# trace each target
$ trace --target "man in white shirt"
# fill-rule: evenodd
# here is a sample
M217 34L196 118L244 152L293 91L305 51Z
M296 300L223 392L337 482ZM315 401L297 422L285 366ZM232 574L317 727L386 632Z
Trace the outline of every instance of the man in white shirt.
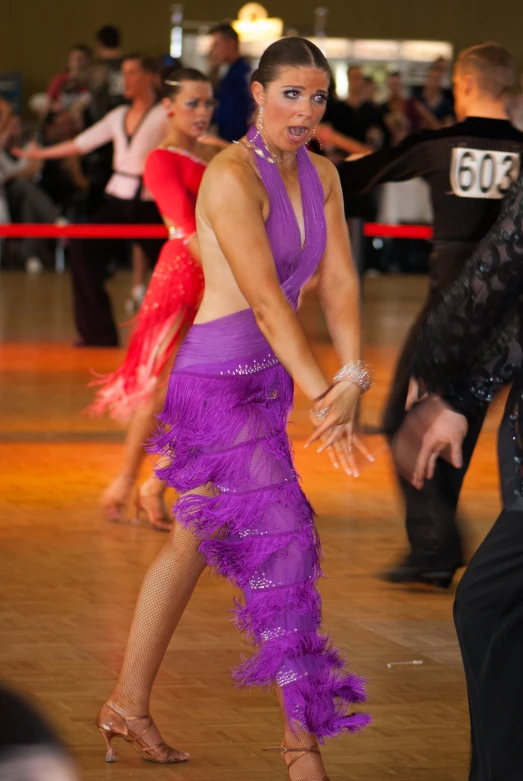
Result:
M155 62L138 54L125 57L122 63L125 96L132 105L119 106L72 140L49 147L16 151L21 156L44 160L84 154L113 141L113 174L105 189L105 202L92 219L96 223L161 223L161 218L152 197L142 185L142 176L147 155L167 136L168 126L165 110L157 101L157 96L153 85L156 68ZM75 320L80 339L76 344L80 346L118 346L118 336L110 300L105 288L109 264L114 254L115 240L86 240L72 241L70 256L73 284ZM158 240L137 240L153 266L162 242Z

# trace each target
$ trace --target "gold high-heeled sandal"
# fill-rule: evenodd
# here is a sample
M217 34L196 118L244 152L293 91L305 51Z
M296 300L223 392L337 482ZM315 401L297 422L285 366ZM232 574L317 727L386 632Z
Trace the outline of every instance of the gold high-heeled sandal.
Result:
M272 752L279 752L282 756L288 753L297 753L300 755L295 757L286 765L289 773L291 767L301 758L301 756L307 753L316 753L321 755L320 749L316 747L296 748L288 748L284 746L279 747L263 749L263 751ZM310 779L307 781L331 781L327 776L324 776L320 779Z
M150 747L142 738L153 722L151 715L141 716L123 717L108 705L104 704L99 712L96 722L97 727L105 739L107 749L106 756L106 762L116 762L112 741L115 737L121 738L132 744L145 761L161 764L171 764L187 762L190 754L176 751L163 741ZM139 734L130 729L127 722L147 720L147 726Z

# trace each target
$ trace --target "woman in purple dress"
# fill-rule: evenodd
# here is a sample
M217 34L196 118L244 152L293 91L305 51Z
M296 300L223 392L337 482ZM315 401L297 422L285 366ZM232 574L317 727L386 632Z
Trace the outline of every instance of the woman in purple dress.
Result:
M281 750L292 781L323 781L326 776L318 746L326 737L361 729L369 718L350 709L365 699L364 682L346 669L344 661L320 631L321 603L315 584L321 574L319 543L311 508L299 484L286 431L295 380L312 403L311 418L316 428L310 442L319 442L335 465L354 473L352 425L358 396L370 386L369 373L360 360L358 284L351 259L337 171L327 159L308 153L305 146L324 114L329 82L328 64L320 50L305 39L287 38L268 47L252 80L252 93L258 109L256 123L241 142L218 155L203 176L196 212L206 289L199 313L176 359L161 420L165 427L156 437L151 449L159 455L158 475L179 493L170 539L149 570L141 590L119 681L97 720L107 744L107 761L115 759L110 740L117 736L131 740L147 760L162 763L186 761L189 756L166 745L149 714L149 694L167 647L205 565L213 567L243 591L243 600L237 602L236 621L258 650L234 672L236 681L247 686L275 685L284 716L284 739ZM331 383L326 379L312 353L295 314L300 290L319 267L318 290L342 368Z

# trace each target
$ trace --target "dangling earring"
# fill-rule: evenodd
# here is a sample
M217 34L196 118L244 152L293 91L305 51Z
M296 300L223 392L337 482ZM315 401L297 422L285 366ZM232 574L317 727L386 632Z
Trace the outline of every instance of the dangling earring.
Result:
M309 138L306 143L307 145L311 143L312 141L316 141L317 142L319 146L321 151L323 151L323 144L321 139L318 133L317 127L316 125L313 129L311 136Z
M257 114L255 123L257 131L256 137L262 135L264 129L263 120L263 113L264 109L263 106L259 106Z
M262 132L264 128L263 123L263 119L264 107L260 106L258 111L257 122L257 127L261 133Z

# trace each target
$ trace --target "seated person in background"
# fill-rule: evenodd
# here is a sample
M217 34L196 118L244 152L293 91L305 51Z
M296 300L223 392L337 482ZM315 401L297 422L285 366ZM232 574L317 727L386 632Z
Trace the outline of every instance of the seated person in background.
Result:
M42 171L42 164L38 161L17 158L11 153L11 149L18 145L23 134L23 127L19 116L13 115L7 128L0 151L0 181L3 185L10 216L13 222L28 223L54 223L58 216L58 210L46 192L36 181ZM40 270L43 265L42 260L46 252L46 241L38 238L20 239L21 254L27 269Z
M92 51L87 45L79 44L70 49L67 62L67 71L57 75L51 80L47 90L51 110L59 110L68 109L73 115L77 123L77 131L83 127L82 115L90 100L90 84L92 60Z

